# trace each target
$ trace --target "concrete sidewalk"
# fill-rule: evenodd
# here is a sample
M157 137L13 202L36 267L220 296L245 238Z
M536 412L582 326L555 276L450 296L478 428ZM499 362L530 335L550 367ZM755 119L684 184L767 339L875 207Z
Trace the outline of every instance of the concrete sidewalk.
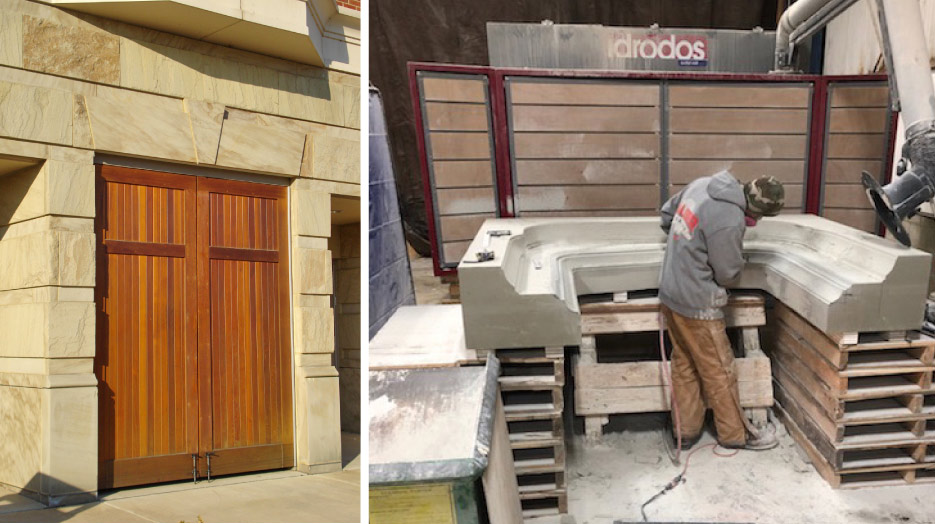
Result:
M317 475L307 475L289 470L231 476L197 483L183 482L105 492L97 502L75 506L48 508L33 500L0 487L0 522L313 522L360 522L360 456L348 460L343 471ZM345 446L350 435L344 435Z

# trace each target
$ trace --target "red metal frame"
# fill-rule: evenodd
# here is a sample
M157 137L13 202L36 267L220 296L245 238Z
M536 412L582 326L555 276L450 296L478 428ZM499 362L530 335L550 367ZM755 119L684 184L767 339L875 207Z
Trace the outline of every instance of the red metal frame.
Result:
M513 217L513 186L505 82L506 76L578 78L602 78L648 80L684 80L740 82L793 83L809 82L813 85L806 182L805 207L806 213L819 214L827 113L828 85L833 82L874 82L888 79L886 75L829 75L800 74L790 75L675 72L656 72L496 68L484 66L410 62L408 68L422 174L426 210L433 259L434 275L441 276L457 274L457 269L441 268L434 214L434 200L432 195L417 77L419 71L482 75L487 77L492 116L499 215L503 217ZM895 142L896 116L894 112L890 139L887 178L892 168L892 155Z
M813 84L813 89L811 107L811 117L809 135L808 162L806 181L805 206L806 213L819 214L821 202L822 170L824 158L825 131L827 119L828 81L818 77Z

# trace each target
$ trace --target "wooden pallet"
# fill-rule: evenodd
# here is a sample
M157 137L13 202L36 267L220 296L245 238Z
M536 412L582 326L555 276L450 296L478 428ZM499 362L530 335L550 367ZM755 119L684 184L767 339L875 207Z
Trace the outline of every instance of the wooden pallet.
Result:
M575 415L584 416L586 437L591 443L599 439L610 415L621 414L668 411L670 399L661 364L658 360L634 362L605 362L598 358L597 335L642 333L659 330L660 303L658 298L642 298L624 302L602 302L581 305L581 323L582 337L579 356L575 359L573 365L575 380ZM741 404L755 425L762 426L766 424L766 411L773 403L770 361L760 348L758 327L766 323L764 300L761 295L736 294L731 296L725 311L725 322L728 327L739 329L744 357L735 360Z
M485 358L491 352L501 361L501 375L499 381L518 483L520 484L520 498L524 508L523 515L531 523L567 513L567 495L565 481L565 438L563 420L564 412L565 352L563 348L538 348L504 349L478 352L478 357Z
M888 486L928 482L935 482L935 462L931 461L892 465L882 465L835 469L817 449L814 444L799 427L782 405L781 399L777 405L777 409L784 424L792 437L806 453L819 474L835 489Z
M935 478L927 472L935 465L935 390L932 379L935 368L935 340L916 333L875 333L843 336L825 334L780 303L776 309L773 337L768 347L773 363L776 399L782 407L783 419L793 437L808 452L820 474L834 487L850 487L903 484Z

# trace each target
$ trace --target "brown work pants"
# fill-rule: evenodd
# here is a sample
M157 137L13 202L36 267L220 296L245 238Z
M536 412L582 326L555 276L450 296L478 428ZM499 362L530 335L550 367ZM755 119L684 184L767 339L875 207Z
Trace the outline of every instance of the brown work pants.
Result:
M662 305L669 334L673 347L671 359L672 379L676 399L680 415L681 432L683 439L698 437L703 429L705 409L702 395L713 412L719 442L723 445L743 445L746 440L744 417L739 401L738 383L734 367L734 359L732 349L726 334L724 319L708 320L694 319L680 315Z

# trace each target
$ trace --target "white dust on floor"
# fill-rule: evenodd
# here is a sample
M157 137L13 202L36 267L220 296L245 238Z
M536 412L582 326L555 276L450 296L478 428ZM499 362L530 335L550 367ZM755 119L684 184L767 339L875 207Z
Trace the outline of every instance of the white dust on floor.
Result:
M680 521L782 523L935 523L935 483L893 487L834 490L802 459L784 428L779 424L777 431L781 445L774 450L759 452L742 451L732 458L720 458L713 455L710 448L698 452L692 458L685 482L646 508L649 521ZM641 522L640 505L667 484L681 470L668 460L659 430L617 432L605 434L600 444L587 447L581 435L569 441L567 480L570 512L578 524L613 524L616 519L625 522ZM699 445L713 442L713 436L706 434Z

